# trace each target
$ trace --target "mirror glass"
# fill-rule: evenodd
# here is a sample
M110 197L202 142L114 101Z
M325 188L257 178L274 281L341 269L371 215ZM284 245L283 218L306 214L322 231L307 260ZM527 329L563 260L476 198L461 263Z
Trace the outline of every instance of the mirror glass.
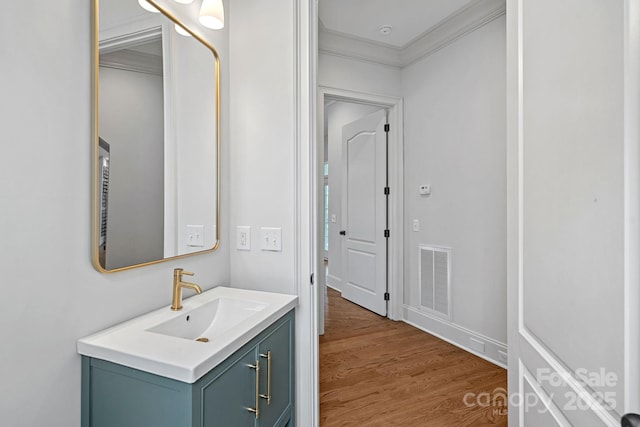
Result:
M156 7L143 0L144 5L157 13L143 9L137 0L94 0L95 49L94 116L94 235L93 261L97 269L106 272L117 271L218 248L219 194L219 59L215 48L197 33L180 22L175 13L168 11L159 0Z

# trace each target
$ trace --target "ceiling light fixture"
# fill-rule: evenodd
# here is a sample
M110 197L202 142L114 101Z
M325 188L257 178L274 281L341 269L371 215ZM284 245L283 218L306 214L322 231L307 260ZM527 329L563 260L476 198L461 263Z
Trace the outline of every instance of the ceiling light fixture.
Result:
M379 33L383 36L387 36L391 34L393 29L391 25L383 25L378 28Z
M138 0L139 5L145 10L151 12L155 13L159 13L161 12L157 9L155 7L145 0Z
M199 22L205 27L216 30L224 28L224 8L222 0L203 0L202 3L199 14ZM139 5L145 10L151 12L157 13L161 12L146 0L138 0ZM176 24L176 31L180 34L186 36L190 36L190 34ZM175 2L183 4L189 4L193 2L193 0L174 0Z
M174 24L176 32L180 35L183 36L187 37L191 37L191 34L189 33L183 28L179 25L178 24Z
M203 0L199 16L199 20L202 25L208 28L217 30L224 28L224 9L222 0Z

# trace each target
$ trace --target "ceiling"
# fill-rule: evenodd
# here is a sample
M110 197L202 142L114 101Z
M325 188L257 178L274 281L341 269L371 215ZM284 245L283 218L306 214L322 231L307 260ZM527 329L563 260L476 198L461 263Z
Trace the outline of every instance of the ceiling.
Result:
M425 33L454 13L476 0L319 0L319 18L324 30L391 46L397 48L405 48ZM379 28L385 25L392 25L392 32L388 35L380 35Z

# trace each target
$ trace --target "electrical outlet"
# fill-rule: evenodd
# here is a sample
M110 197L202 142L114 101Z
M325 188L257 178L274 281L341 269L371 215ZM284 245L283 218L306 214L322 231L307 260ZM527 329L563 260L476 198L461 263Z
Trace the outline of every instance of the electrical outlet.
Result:
M238 250L251 250L251 226L237 226L237 244L236 246Z
M421 184L419 188L419 194L422 195L428 196L431 195L431 185L429 184Z
M261 249L265 251L282 251L282 243L281 228L267 227L261 227Z
M204 225L186 225L186 245L192 247L204 247Z

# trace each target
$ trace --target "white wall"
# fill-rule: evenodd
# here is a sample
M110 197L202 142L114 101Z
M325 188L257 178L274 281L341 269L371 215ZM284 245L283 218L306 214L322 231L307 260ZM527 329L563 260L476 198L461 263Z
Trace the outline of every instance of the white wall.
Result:
M412 321L464 346L469 346L469 336L476 335L499 343L504 351L506 344L506 124L505 18L501 17L403 70L402 83L405 105L405 279L405 303L413 308L419 308L418 259L418 244L426 244L452 248L452 327L446 327L414 311L408 312ZM432 195L427 197L418 194L419 184L432 184ZM412 232L413 219L420 220L420 232ZM460 336L460 327L467 331Z
M343 237L339 235L339 231L344 229L341 216L342 192L342 130L343 126L380 109L381 107L337 101L325 108L325 119L327 123L328 152L329 174L328 180L329 190L329 240L327 285L342 291L342 251ZM331 221L332 214L336 216L336 223Z
M28 2L13 2L10 13L0 14L0 56L3 64L0 82L0 116L4 118L2 132L4 162L0 172L0 268L7 273L2 285L5 302L0 313L0 410L3 425L14 427L50 426L71 427L80 425L80 358L76 353L75 342L80 337L170 303L172 268L181 267L197 273L193 280L206 288L229 282L228 215L223 214L222 245L218 252L114 274L100 274L92 267L90 255L91 205L91 143L90 2L61 1L41 3L36 10ZM223 72L224 99L228 102L227 73ZM228 168L222 168L223 189L228 186ZM228 192L223 190L223 207L228 207ZM227 46L220 45L223 59L227 59ZM224 147L228 149L228 134L223 130Z
M105 67L100 67L100 119L99 134L110 146L110 166L107 232L107 247L105 263L108 270L141 263L163 258L164 234L164 131L163 84L162 76Z
M401 80L400 69L384 65L352 59L334 55L320 53L318 60L318 85L334 88L379 95L383 95L392 97L401 95Z
M294 165L295 139L294 46L294 6L292 1L250 1L244 0L224 4L230 10L234 20L230 27L231 53L231 101L230 188L231 200L229 213L232 239L231 260L231 276L233 286L287 293L296 293L295 274L294 221L295 171ZM282 251L278 252L260 250L260 227L278 227L282 229ZM235 249L236 226L251 226L251 251L239 251Z

